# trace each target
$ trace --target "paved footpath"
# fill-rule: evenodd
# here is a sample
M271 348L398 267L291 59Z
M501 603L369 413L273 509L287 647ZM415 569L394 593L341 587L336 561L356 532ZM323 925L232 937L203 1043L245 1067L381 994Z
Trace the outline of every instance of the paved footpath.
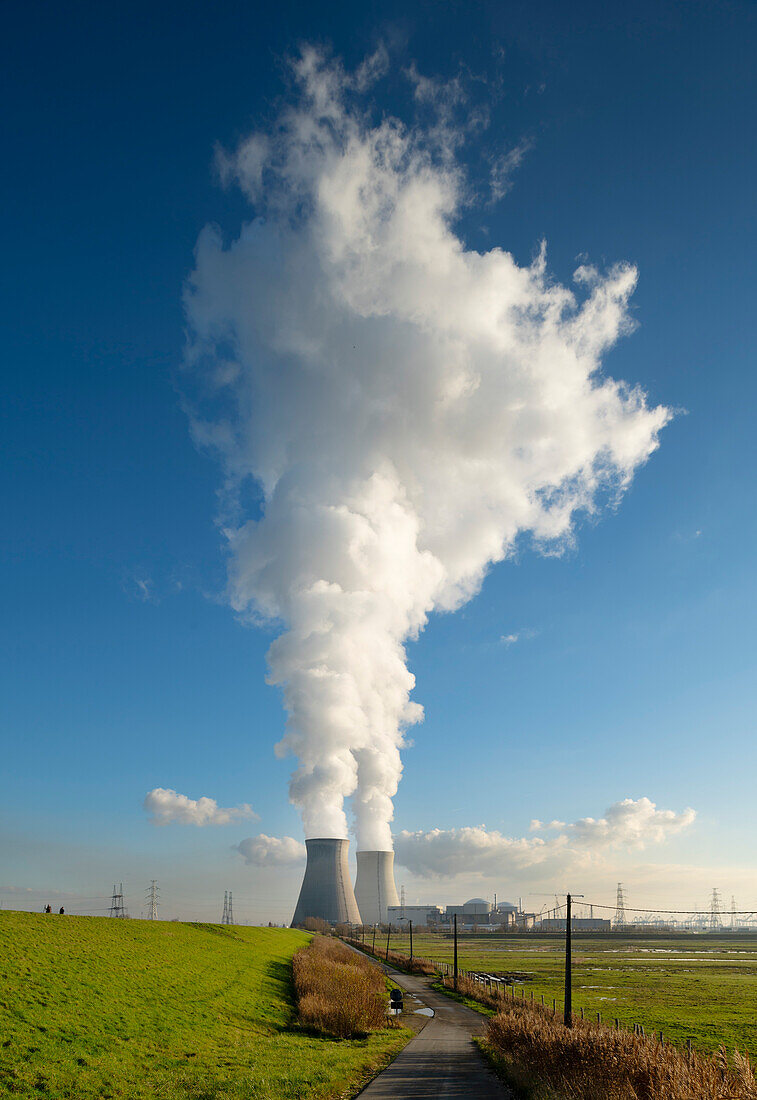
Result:
M403 974L390 967L383 967L405 991L405 1012L423 1007L433 1010L434 1015L415 1038L411 1040L389 1067L378 1075L360 1094L360 1100L421 1100L432 1097L436 1100L511 1100L512 1095L491 1072L473 1041L473 1036L484 1034L487 1018L444 995L431 990L425 979Z

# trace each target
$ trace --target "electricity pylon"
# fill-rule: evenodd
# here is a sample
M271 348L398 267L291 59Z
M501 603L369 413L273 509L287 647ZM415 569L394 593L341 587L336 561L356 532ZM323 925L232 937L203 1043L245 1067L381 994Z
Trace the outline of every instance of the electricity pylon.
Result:
M125 918L127 916L124 905L123 894L123 885L122 883L117 887L114 883L113 892L109 913L110 917Z
M616 927L623 927L626 923L625 901L622 883L617 884L616 904L615 919L614 923Z
M710 905L709 920L709 927L711 931L717 931L721 926L721 904L718 890L713 888Z
M146 896L148 908L148 919L153 920L157 919L159 891L157 884L157 880L151 880L151 884L146 892Z

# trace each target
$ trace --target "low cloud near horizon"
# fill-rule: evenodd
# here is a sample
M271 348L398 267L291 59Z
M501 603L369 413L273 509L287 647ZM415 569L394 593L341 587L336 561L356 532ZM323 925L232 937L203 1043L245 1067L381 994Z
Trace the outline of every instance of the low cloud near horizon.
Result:
M596 863L608 849L640 850L652 844L660 844L690 826L695 820L696 812L690 807L679 813L669 810L660 810L647 798L643 797L637 800L627 799L612 804L599 819L587 817L570 824L554 820L546 825L536 820L531 823L531 837L508 837L496 830L488 830L483 826L410 832L402 831L395 838L396 862L422 878L464 876L500 876L505 872L527 877L532 868L540 874L562 872Z
M196 800L172 790L158 787L148 792L143 803L143 808L150 816L153 825L162 826L170 824L191 825L200 827L227 825L241 819L256 819L257 815L249 804L244 803L234 807L220 807L214 799L204 796Z
M304 844L289 836L279 837L273 837L262 833L257 836L248 838L241 841L235 848L244 858L248 865L261 867L280 866L304 861L306 854L306 848Z

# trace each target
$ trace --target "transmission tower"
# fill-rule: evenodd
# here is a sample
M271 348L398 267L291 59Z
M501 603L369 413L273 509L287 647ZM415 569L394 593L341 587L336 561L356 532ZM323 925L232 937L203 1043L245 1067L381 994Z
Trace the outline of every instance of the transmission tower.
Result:
M224 891L224 895L223 912L221 922L224 925L228 924L228 891Z
M731 928L733 931L736 927L736 907L735 898L736 897L732 896L731 901Z
M709 919L709 927L711 931L717 931L721 926L721 905L719 893L717 889L713 888L710 904Z
M151 884L146 893L146 897L148 909L148 919L152 920L156 920L158 907L159 891L157 884L157 880L151 880Z
M622 883L618 882L617 886L615 920L614 922L616 927L623 927L626 923L626 917L624 893Z
M227 922L230 925L234 925L233 906L232 891L228 891L228 899Z
M401 898L400 902L401 906L401 915L404 920L405 908L405 888L404 883L401 887Z
M127 914L125 909L123 895L123 885L121 882L118 887L114 883L112 898L108 916L120 918L126 918Z

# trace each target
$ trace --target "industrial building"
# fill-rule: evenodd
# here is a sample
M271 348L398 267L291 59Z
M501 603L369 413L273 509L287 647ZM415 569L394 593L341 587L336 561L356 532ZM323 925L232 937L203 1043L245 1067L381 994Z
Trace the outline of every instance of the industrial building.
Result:
M429 905L396 905L388 907L388 923L395 927L402 928L402 922L412 921L413 925L419 928L424 927L436 928L443 922L442 911L437 906Z
M601 918L579 918L571 917L571 930L577 932L611 932L611 920ZM544 932L566 932L566 918L544 918L537 924L537 930Z
M485 931L498 931L504 927L516 927L516 919L519 926L525 914L521 914L517 906L510 903L502 903L495 906L483 898L473 898L460 905L447 905L444 910L435 905L403 905L389 907L387 919L391 925L401 927L402 921L412 921L415 927L427 927L446 931L451 928L455 918L457 918L457 927L462 931L475 929Z

